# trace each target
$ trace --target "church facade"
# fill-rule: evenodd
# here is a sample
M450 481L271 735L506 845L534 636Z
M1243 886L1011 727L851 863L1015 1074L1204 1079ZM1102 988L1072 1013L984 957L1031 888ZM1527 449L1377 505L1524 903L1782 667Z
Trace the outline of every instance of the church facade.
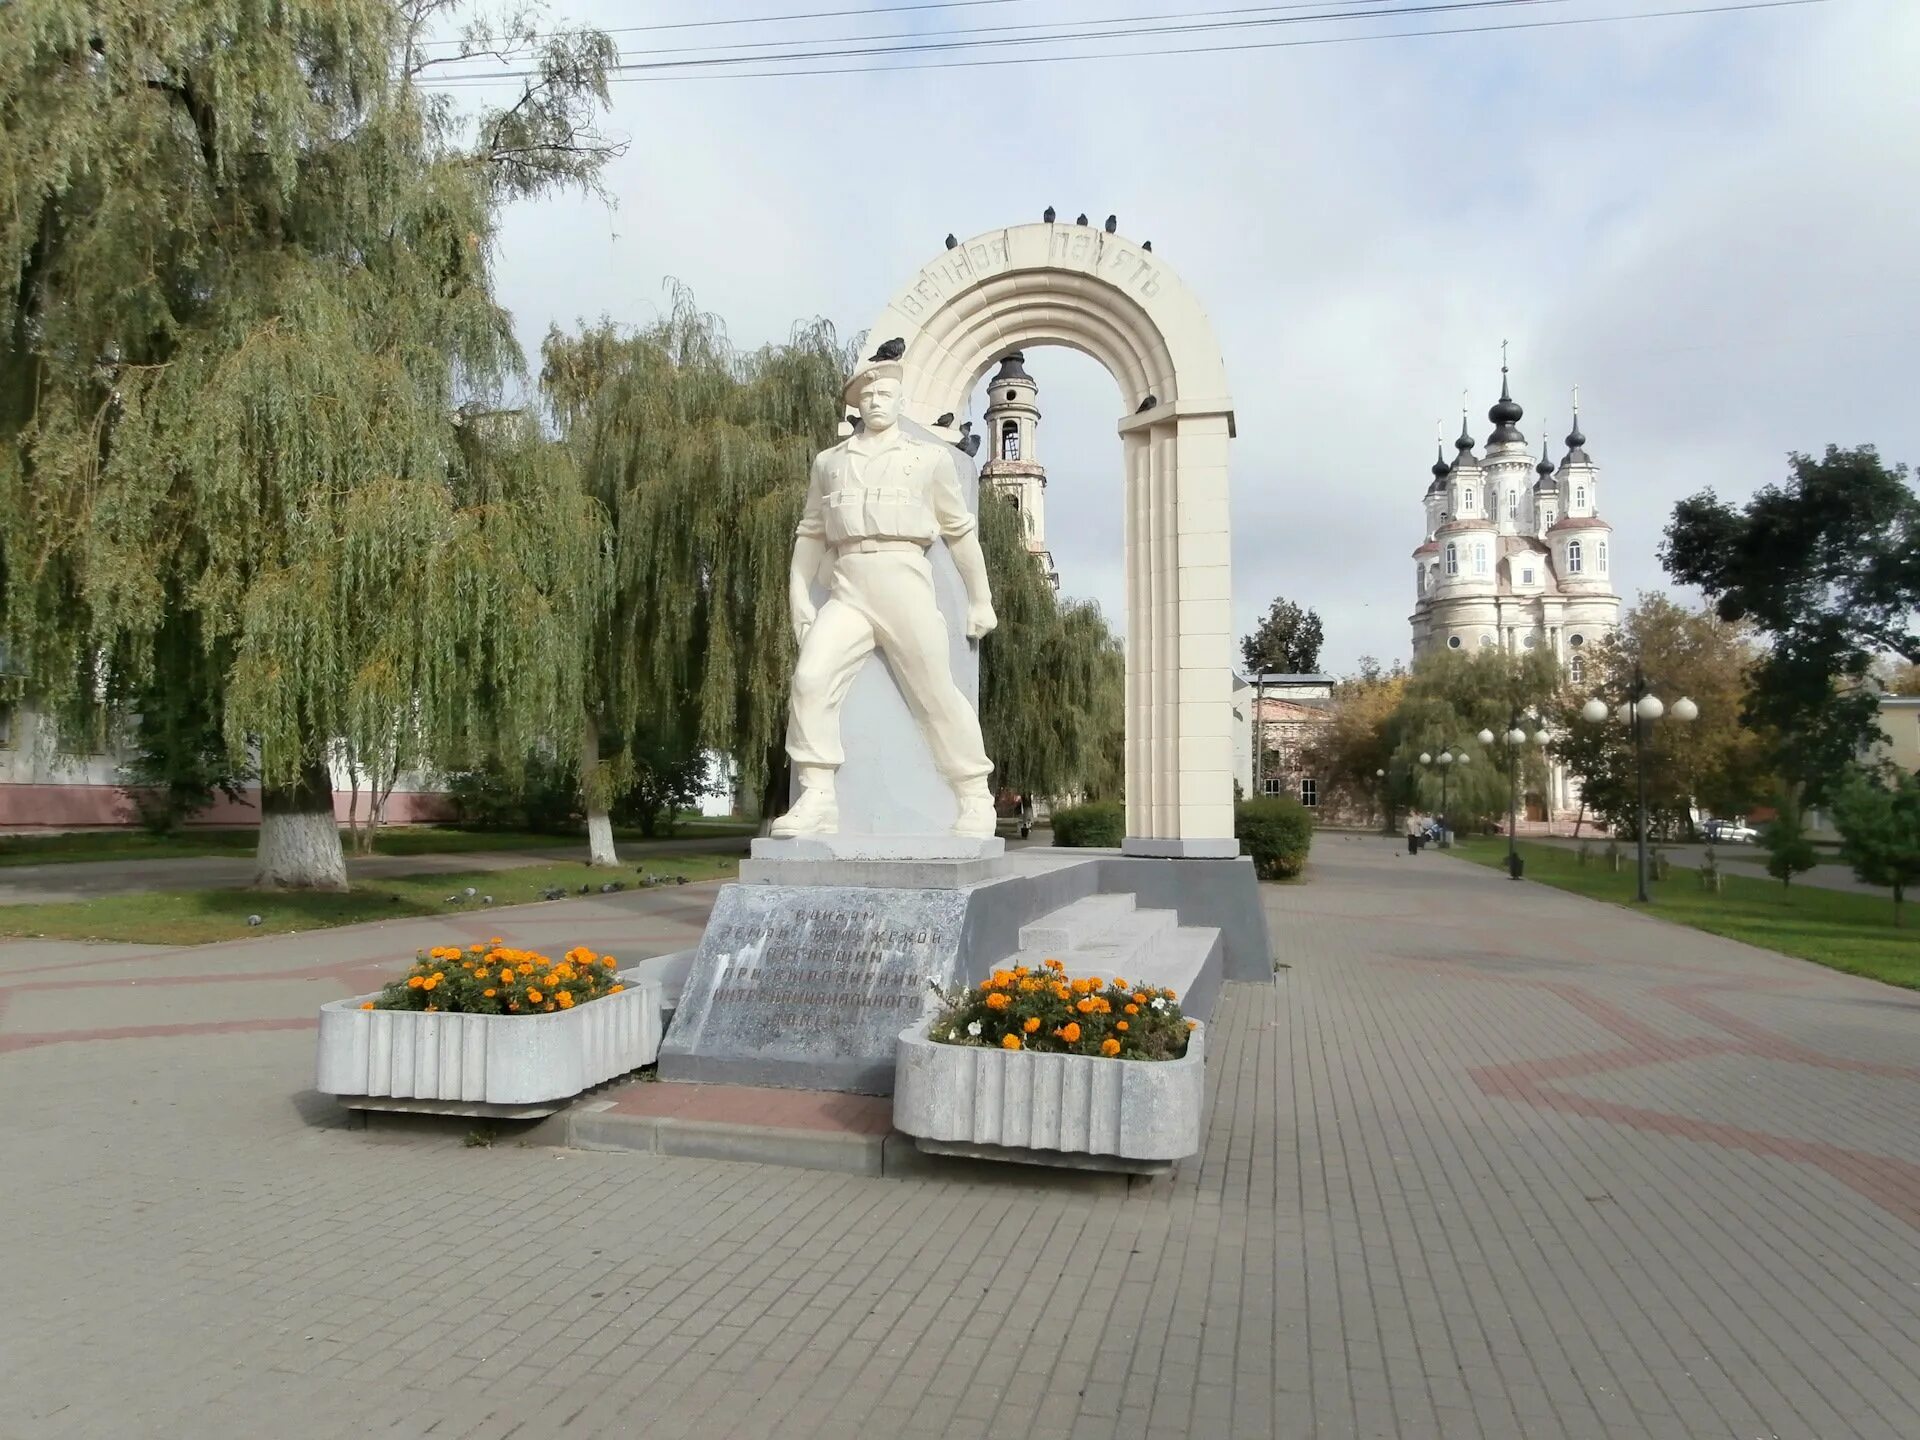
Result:
M1622 602L1613 585L1610 524L1602 517L1600 475L1581 430L1576 392L1573 422L1557 464L1543 439L1537 459L1519 427L1524 408L1512 398L1504 364L1501 397L1487 413L1493 428L1480 455L1464 416L1452 459L1437 453L1424 495L1422 541L1414 548L1415 602L1410 621L1414 658L1442 649L1470 653L1491 647L1517 654L1544 650L1558 662L1570 687L1588 683L1586 652L1618 628ZM1573 815L1579 807L1578 785L1561 765L1552 763L1546 793L1524 797L1525 819L1549 823Z

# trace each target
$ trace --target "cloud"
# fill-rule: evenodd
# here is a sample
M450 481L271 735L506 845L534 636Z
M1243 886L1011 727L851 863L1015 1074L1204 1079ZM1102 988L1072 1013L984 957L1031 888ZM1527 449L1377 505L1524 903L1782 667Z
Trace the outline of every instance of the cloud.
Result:
M1905 69L1920 48L1920 6L1877 3L1245 54L913 73L618 85L612 122L633 144L609 175L619 210L569 198L516 208L500 234L500 288L527 341L582 317L645 318L663 303L663 278L684 280L744 344L782 337L795 319L824 314L850 335L942 241L1040 215L1119 212L1124 234L1149 240L1211 309L1239 412L1233 467L1237 616L1244 631L1278 592L1323 614L1329 667L1403 654L1435 417L1457 434L1462 387L1482 441L1506 338L1528 437L1560 447L1576 382L1625 592L1663 584L1654 551L1672 499L1706 485L1736 497L1781 476L1786 451L1876 440L1891 458L1920 458L1908 337L1919 331L1920 105ZM1051 540L1067 591L1091 595L1122 620L1115 390L1091 361L1042 349L1028 358L1041 392ZM604 2L568 14L612 27L629 19L628 7Z

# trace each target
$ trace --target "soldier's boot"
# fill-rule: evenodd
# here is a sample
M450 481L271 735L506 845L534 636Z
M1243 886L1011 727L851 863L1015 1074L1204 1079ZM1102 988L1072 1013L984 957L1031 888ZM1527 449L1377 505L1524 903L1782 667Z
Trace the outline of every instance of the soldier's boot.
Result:
M997 820L992 793L983 779L957 783L954 788L959 808L952 832L959 837L990 838L996 833Z
M834 770L830 767L808 766L799 768L801 794L787 812L772 823L771 834L778 838L837 833L838 815Z

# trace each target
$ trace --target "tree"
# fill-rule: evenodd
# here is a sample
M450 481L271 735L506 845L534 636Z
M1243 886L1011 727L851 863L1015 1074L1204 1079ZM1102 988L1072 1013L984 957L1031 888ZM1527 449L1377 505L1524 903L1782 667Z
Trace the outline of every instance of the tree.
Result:
M1410 804L1447 815L1450 827L1458 829L1508 812L1511 783L1517 778L1521 789L1545 783L1545 763L1536 746L1510 747L1501 741L1483 747L1476 737L1484 729L1504 736L1516 711L1524 716L1546 714L1559 690L1559 669L1545 651L1512 652L1486 647L1473 655L1442 649L1419 658L1386 730L1392 742L1389 772ZM1456 757L1450 766L1419 763L1423 752L1437 759L1443 753Z
M185 606L169 606L153 640L154 666L152 679L135 698L134 751L120 771L143 825L154 834L176 834L185 820L213 803L219 795L240 803L247 774L233 759L222 730L215 700L223 660L209 657L192 629L192 614Z
M1277 596L1253 635L1242 638L1243 662L1253 677L1267 673L1308 674L1317 673L1324 636L1323 624L1317 613Z
M1673 579L1701 587L1725 621L1749 621L1770 645L1755 670L1744 717L1770 734L1781 774L1800 788L1802 803L1815 803L1872 737L1876 700L1868 680L1877 656L1890 652L1910 662L1920 661L1920 635L1913 618L1920 605L1920 504L1904 466L1887 467L1870 445L1846 451L1830 445L1822 459L1794 453L1787 483L1763 488L1739 511L1705 490L1677 504L1661 557Z
M607 518L610 585L586 661L580 720L591 857L596 864L615 862L607 806L634 778L620 751L602 758L602 735L677 736L688 760L705 749L733 755L746 787L762 792L764 809L783 781L786 699L796 651L786 611L788 565L812 456L833 441L847 356L824 320L796 326L785 344L738 353L719 318L698 308L690 292L676 284L667 316L636 331L601 322L573 336L551 331L543 347L542 392L589 491Z
M244 13L213 0L106 6L50 2L0 7L0 405L0 549L5 641L44 703L75 716L130 702L156 680L162 624L184 617L210 663L206 694L234 760L252 759L262 782L259 881L345 888L328 761L339 748L449 764L484 750L516 756L577 726L581 646L600 585L601 525L561 453L526 417L490 408L521 363L489 274L496 215L506 202L592 181L609 150L589 128L615 48L598 32L564 32L539 40L519 99L466 120L422 89L420 37L452 0L290 0Z
M1637 668L1650 690L1669 704L1686 695L1701 712L1694 722L1658 721L1645 728L1649 827L1667 835L1690 830L1694 804L1721 815L1743 815L1773 787L1767 768L1773 751L1767 737L1741 720L1750 676L1759 656L1749 624L1723 620L1711 609L1689 610L1661 594L1645 593L1623 617L1619 631L1584 650L1585 677L1581 686L1570 691L1560 716L1555 752L1580 782L1583 802L1618 834L1634 835L1638 812L1638 766L1630 728L1612 717L1598 725L1580 718L1578 709L1592 695L1604 699L1612 712L1628 697Z
M1390 828L1394 818L1394 793L1378 772L1388 769L1395 759L1391 721L1406 692L1409 676L1397 663L1391 671L1383 670L1373 657L1362 656L1357 672L1334 685L1329 719L1308 748L1306 763L1336 797L1359 801L1369 814L1381 812Z
M1920 775L1891 773L1873 777L1856 770L1837 788L1832 804L1834 822L1842 837L1841 854L1862 882L1891 888L1896 927L1903 925L1903 906L1907 889L1920 881Z
M627 768L631 778L624 791L612 801L613 818L638 825L644 836L651 838L660 833L663 817L669 834L679 811L695 809L707 790L711 765L707 752L690 749L679 736L636 737L626 745Z
M1901 661L1887 666L1882 678L1884 693L1899 696L1920 695L1920 665L1909 661Z
M1004 497L983 489L980 498L980 536L1000 624L981 644L980 711L984 743L995 764L995 783L1001 790L1058 800L1075 795L1089 800L1122 799L1124 789L1125 654L1096 603L1059 597L1037 559L1028 551L1021 513Z
M1817 863L1817 854L1807 833L1801 799L1790 787L1781 791L1776 806L1776 817L1761 837L1761 843L1768 853L1767 868L1769 873L1789 887L1794 875L1810 869Z

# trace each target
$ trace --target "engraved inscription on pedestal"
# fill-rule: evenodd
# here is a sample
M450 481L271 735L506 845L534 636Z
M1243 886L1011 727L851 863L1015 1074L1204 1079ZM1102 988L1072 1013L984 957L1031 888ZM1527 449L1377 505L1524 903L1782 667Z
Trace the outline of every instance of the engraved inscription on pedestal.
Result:
M931 986L956 984L967 898L963 892L820 886L732 885L723 889L698 950L660 1055L660 1078L887 1094L892 1090L896 1036L925 1012L934 999Z

